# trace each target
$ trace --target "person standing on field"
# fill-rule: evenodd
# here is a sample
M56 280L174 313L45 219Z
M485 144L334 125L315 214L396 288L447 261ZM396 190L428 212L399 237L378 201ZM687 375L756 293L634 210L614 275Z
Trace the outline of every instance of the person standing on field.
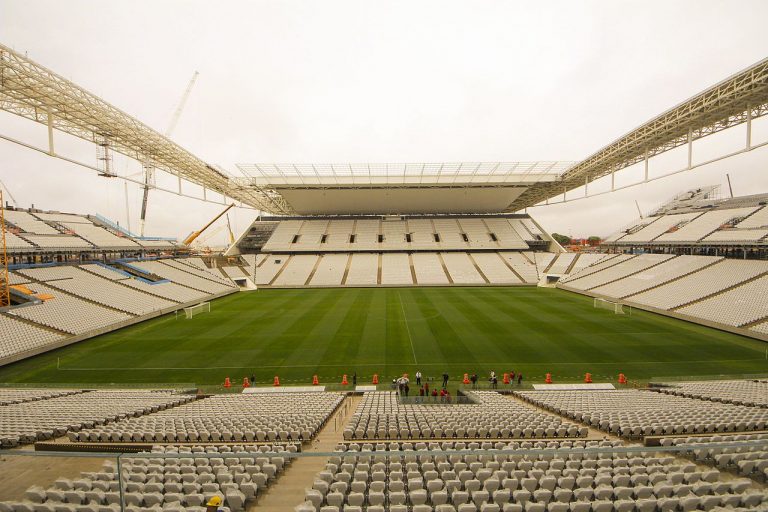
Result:
M422 375L420 371L417 371L415 375L416 379L416 382L417 386L421 386L421 383Z
M443 380L443 388L447 387L449 379L449 375L447 372L445 374L444 372L442 376Z

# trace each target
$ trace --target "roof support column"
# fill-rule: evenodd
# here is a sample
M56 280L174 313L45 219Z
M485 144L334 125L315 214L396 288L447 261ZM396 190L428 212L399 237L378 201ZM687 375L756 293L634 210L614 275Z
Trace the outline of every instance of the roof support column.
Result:
M692 143L693 142L692 135L693 129L689 127L688 134L688 143L687 141L688 149L688 169L692 169L692 156L693 152Z
M611 190L612 192L615 191L615 171L614 169L611 173Z
M648 151L646 148L644 159L644 181L647 182L649 177L649 156Z
M588 197L588 191L589 177L587 176L585 176L585 185L584 196L585 198Z
M50 106L49 104L47 107L47 123L48 137L49 149L48 154L51 156L55 156L54 146L53 129L53 117Z
M752 108L748 106L747 111L746 134L746 149L749 150L752 148Z

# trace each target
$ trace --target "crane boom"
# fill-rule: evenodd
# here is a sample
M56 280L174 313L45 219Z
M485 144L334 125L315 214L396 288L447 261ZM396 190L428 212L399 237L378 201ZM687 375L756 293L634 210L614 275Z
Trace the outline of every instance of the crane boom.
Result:
M183 246L188 246L196 239L209 227L225 214L232 208L236 205L234 202L229 205L221 212L204 226L199 230L195 231L188 236L183 242Z
M144 237L144 231L148 201L148 196L151 185L154 180L154 167L150 161L144 162L144 174L145 172L140 218L140 235ZM183 94L181 99L175 110L167 128L164 133L165 137L170 137L179 121L181 115L197 79L199 72L195 71Z

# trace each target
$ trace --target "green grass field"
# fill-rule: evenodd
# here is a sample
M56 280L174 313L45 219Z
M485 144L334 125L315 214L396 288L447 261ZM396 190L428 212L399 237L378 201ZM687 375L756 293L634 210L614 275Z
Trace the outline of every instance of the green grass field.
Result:
M271 384L274 375L279 375L283 384L309 384L314 373L325 383L338 383L342 374L357 372L360 383L368 383L375 372L385 381L395 375L420 369L425 375L438 376L447 370L456 380L465 372L524 372L526 382L542 382L545 372L551 372L555 381L579 381L589 371L596 381L614 381L621 371L632 381L664 376L766 373L766 343L638 310L626 317L592 307L592 299L560 290L533 288L453 288L266 290L232 295L213 302L212 312L187 320L169 315L1 368L0 383L191 383L208 386L219 384L229 375L237 387L244 376L255 373L258 382Z

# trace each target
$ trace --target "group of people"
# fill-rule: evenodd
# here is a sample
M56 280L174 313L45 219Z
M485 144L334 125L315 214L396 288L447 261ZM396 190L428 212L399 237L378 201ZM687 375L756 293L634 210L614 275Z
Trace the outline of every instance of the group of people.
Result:
M418 389L418 396L422 397L445 398L450 399L450 394L447 390L448 384L450 377L447 372L442 374L442 386L440 390L436 388L430 389L429 382L422 382L424 378L421 372L417 371L415 375L415 382ZM408 398L410 391L410 380L408 374L404 374L400 377L392 380L392 385L393 389L397 389L399 394ZM517 373L513 371L509 373L510 384L513 384L517 378L517 386L522 385L523 377L522 372ZM492 389L498 389L498 377L495 371L491 370L488 380ZM478 375L474 372L469 378L473 389L478 389Z

